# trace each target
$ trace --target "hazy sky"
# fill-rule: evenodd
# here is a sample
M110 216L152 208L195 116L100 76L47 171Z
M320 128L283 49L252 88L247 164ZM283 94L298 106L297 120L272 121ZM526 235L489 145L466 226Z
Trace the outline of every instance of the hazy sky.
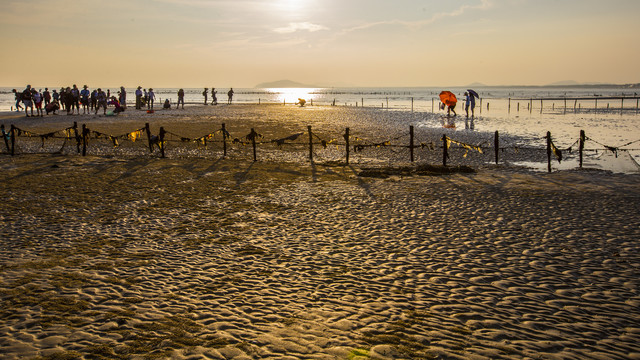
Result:
M455 86L479 82L491 85L529 84L540 85L561 81L628 83L640 83L640 0L252 0L117 0L95 1L59 0L0 0L0 86L87 84L91 86L200 87L252 87L261 82L285 79L322 85L389 86Z

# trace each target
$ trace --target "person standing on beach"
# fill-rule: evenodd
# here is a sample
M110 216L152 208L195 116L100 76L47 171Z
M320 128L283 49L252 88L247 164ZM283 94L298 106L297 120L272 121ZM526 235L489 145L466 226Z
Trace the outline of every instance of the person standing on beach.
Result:
M32 97L36 110L36 116L38 116L42 117L43 115L42 105L43 99L42 95L36 89L32 89Z
M101 106L103 109L104 115L106 115L107 105L107 95L100 89L102 88L98 88L97 91L97 106L95 112L95 114L97 114Z
M48 89L49 88L45 88L45 90L42 94L44 99L44 103L45 107L51 102L51 95Z
M234 93L233 88L230 88L229 92L228 90L228 105L231 105L232 104L232 100Z
M74 99L72 93L71 87L67 87L64 93L63 101L65 104L67 115L72 115L73 113L73 107Z
M136 98L136 109L141 109L142 105L141 106L142 100L142 95L141 86L138 86L135 92Z
M121 107L126 108L126 91L124 87L122 85L120 88L119 102Z
M22 106L20 104L22 99L21 94L22 93L17 92L17 90L16 89L12 89L13 94L14 92L15 100L16 112L20 112L18 111L22 110Z
M215 88L212 88L211 92L212 98L212 105L217 105L217 90L216 92Z
M83 88L80 93L81 97L81 102L83 109L83 114L88 114L89 112L89 105L90 92L87 85L84 85Z
M77 109L77 112L79 116L80 98L80 92L76 85L77 84L74 84L72 90L71 88L72 102L72 115L73 113L73 108Z
M90 110L93 111L96 109L97 105L97 90L94 89L91 94L90 97Z
M155 95L152 88L149 88L148 97L149 101L147 107L148 105L148 109L153 109L153 105L155 100Z
M204 88L204 90L202 94L204 97L204 105L205 105L209 104L207 103L208 93L208 88Z
M59 95L60 99L60 103L62 110L66 110L66 90L63 86L60 90Z
M31 89L31 85L27 85L26 89L22 92L22 94L21 99L24 105L25 114L28 118L30 116L29 115L27 111L28 108L31 108L31 116L35 116L33 114L33 107Z
M182 109L184 109L184 91L181 87L181 89L179 89L177 94L178 96L177 107L175 108L178 108L182 102Z

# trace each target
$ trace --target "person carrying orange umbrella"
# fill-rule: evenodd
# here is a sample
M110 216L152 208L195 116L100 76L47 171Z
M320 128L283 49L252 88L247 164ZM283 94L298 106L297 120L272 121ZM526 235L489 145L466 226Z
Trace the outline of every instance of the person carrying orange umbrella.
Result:
M456 97L452 92L448 91L442 91L439 96L441 100L442 103L447 106L447 115L450 115L450 112L453 112L454 116L458 116L457 115L455 111L455 107L457 103L457 99Z

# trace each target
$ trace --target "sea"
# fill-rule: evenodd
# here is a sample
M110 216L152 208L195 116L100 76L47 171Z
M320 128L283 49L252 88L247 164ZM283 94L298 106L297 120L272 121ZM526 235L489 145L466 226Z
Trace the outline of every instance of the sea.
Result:
M276 104L293 105L301 99L306 100L306 106L341 106L375 108L381 111L395 111L407 113L407 125L441 128L446 121L448 131L471 131L491 133L496 132L517 136L527 140L529 146L545 146L545 135L550 131L554 144L559 148L577 148L576 144L582 129L589 140L585 146L600 156L606 156L608 160L600 166L605 170L629 173L640 172L640 102L639 98L640 88L632 86L595 85L591 86L479 86L472 88L481 96L477 101L472 126L469 128L464 108L464 94L470 87L377 87L325 88L234 88L233 104ZM446 117L446 111L439 109L441 91L451 91L458 99L455 117ZM15 103L11 87L2 87L0 91L0 111L11 111ZM178 88L154 88L158 105L168 98L172 103L176 101ZM185 88L185 103L190 104L203 104L203 88ZM217 93L218 104L226 104L228 88L218 88ZM128 93L128 104L133 102L135 89L129 88ZM564 162L567 168L575 167L576 163ZM112 88L112 95L116 95L118 88ZM539 163L530 165L536 167L542 167ZM19 92L25 87L15 87ZM33 86L43 90L45 86ZM211 101L210 90L207 98Z

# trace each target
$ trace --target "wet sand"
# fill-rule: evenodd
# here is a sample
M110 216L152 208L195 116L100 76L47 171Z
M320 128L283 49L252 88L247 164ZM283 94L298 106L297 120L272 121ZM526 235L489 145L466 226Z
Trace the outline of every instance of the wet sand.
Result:
M407 154L372 149L355 156L350 166L341 161L341 152L321 153L314 165L305 160L305 150L263 146L258 162L251 161L250 150L240 146L221 159L219 149L173 148L163 160L142 146L116 150L95 143L85 158L68 148L61 154L0 155L3 200L0 235L0 350L6 359L32 358L135 359L153 358L206 359L607 359L640 358L640 249L639 244L640 176L586 170L538 173L510 166L491 166L477 154L451 161L471 166L476 172L435 175L392 173L384 178L358 176L364 167L397 168ZM233 135L254 127L268 139L288 135L312 125L321 138L341 133L334 128L352 126L365 134L403 135L406 123L398 115L344 108L225 107L150 114L131 113L126 117L67 117L113 133L134 130L144 121L195 137L225 121ZM19 126L44 132L67 124L66 116L21 120ZM437 163L441 153L422 152L420 163ZM422 139L442 133L442 129L418 129ZM472 140L483 134L458 134ZM392 153L380 162L377 153Z

